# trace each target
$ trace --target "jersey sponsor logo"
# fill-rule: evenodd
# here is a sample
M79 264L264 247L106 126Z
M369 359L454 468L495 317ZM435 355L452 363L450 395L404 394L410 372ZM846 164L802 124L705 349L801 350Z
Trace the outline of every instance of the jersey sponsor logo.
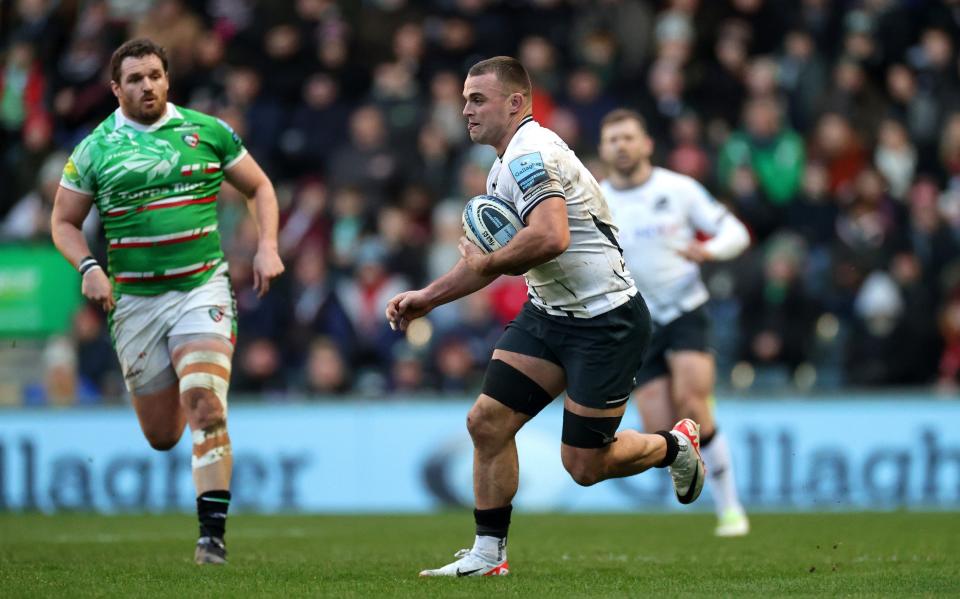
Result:
M556 186L551 184L550 179L544 179L544 180L525 191L525 194L528 199L536 198L547 191L556 191Z
M679 224L675 223L662 223L660 224L652 224L633 228L624 231L623 235L627 236L627 231L629 231L629 236L635 239L656 239L662 237L671 237L677 234L681 228Z
M79 175L75 164L72 158L69 158L64 168L63 174L67 177L73 179L77 178Z
M106 161L112 161L122 157L128 156L136 153L139 150L136 148L129 148L125 149L121 149L106 156Z
M183 135L182 139L186 145L187 145L191 148L196 148L199 144L200 139L198 133L194 132L192 133Z
M533 187L549 180L541 154L539 152L535 152L518 157L509 163L509 168L521 191L525 193Z
M171 186L161 186L149 188L133 192L126 192L122 191L115 193L109 193L103 194L104 202L107 203L115 196L119 201L127 201L140 199L150 197L166 195L172 193L181 194L190 192L201 187L203 183L178 183Z

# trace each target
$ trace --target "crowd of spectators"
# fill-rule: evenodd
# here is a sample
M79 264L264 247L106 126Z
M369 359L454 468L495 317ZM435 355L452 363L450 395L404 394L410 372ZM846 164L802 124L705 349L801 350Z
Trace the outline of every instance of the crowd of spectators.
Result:
M596 157L599 121L611 109L625 105L642 111L656 143L655 162L701 181L749 226L752 248L736 262L708 267L722 386L790 385L805 388L934 384L955 389L960 371L960 2L881 0L364 0L18 0L0 5L0 232L5 240L48 240L50 208L67 152L117 106L108 86L108 56L126 38L145 35L164 45L170 55L171 101L219 116L232 125L278 189L281 208L279 243L288 274L262 300L251 290L251 261L257 237L241 197L226 185L220 199L222 239L237 295L240 331L231 389L264 396L473 392L496 338L526 297L522 278L507 277L465 300L443 307L404 335L390 331L382 311L391 294L426 283L454 264L464 199L483 192L493 150L470 144L461 114L462 77L474 61L497 54L515 55L528 67L534 83L534 117L565 139L600 178L604 175ZM103 316L86 306L79 312L71 339L82 387L107 395L121 393L115 360L101 359L108 339Z

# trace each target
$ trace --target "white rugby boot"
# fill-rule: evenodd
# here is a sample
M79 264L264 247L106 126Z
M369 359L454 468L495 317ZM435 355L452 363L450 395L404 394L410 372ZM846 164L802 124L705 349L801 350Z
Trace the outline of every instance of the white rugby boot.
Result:
M457 560L440 568L424 570L418 574L422 577L443 576L456 577L479 576L500 576L509 574L509 567L504 550L501 554L504 559L491 561L472 549L463 549L455 553Z
M714 532L715 536L720 537L738 537L748 535L750 528L748 518L742 509L734 508L729 508L718 518L718 522Z
M679 450L675 460L669 468L677 498L682 504L689 504L695 501L700 495L706 475L706 469L700 453L699 444L699 425L688 417L678 422L669 433L677 439Z

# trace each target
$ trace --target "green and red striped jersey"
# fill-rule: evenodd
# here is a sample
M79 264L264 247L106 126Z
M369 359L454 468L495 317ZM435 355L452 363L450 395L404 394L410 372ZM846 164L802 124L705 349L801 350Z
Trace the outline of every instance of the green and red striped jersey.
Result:
M131 121L118 108L75 148L64 169L61 186L93 197L107 236L109 269L117 292L138 295L156 295L167 291L192 289L204 283L224 259L218 229L216 202L225 171L243 158L246 151L238 135L222 120L168 103L165 116L148 127Z

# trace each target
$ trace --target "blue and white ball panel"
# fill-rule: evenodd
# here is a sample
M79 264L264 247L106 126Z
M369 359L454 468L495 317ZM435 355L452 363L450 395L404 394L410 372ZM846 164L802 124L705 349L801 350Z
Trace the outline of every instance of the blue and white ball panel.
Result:
M506 245L523 225L520 218L509 204L494 196L486 195L481 195L473 198L466 205L463 214L463 225L466 236L485 253L489 253Z

